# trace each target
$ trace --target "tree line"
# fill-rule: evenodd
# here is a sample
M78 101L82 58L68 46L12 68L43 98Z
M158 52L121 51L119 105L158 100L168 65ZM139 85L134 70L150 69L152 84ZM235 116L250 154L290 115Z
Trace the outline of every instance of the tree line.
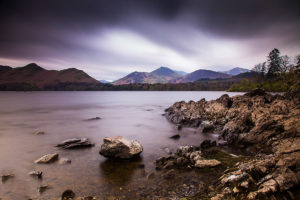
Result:
M247 91L251 90L255 88L261 88L267 91L274 92L281 92L294 91L300 89L300 55L295 56L293 59L287 55L281 56L279 49L275 48L268 54L266 61L255 65L251 70L258 74L256 80L251 82L247 79L243 79L240 83L234 84L230 87L228 91Z

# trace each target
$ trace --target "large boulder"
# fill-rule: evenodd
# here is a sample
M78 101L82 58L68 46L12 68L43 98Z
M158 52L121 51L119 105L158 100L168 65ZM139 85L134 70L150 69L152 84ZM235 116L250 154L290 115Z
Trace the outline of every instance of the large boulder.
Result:
M110 137L105 137L103 140L104 143L101 146L100 152L99 153L105 157L112 158L125 159L129 159L137 156L143 151L143 147L142 146L138 141L134 140L129 140L121 136L118 136L114 138Z

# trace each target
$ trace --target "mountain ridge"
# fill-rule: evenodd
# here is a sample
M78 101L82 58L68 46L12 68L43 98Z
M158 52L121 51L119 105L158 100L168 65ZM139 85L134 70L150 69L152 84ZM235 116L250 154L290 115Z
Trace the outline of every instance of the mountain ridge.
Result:
M225 71L221 71L219 72L232 75L236 75L247 72L250 72L251 70L244 68L236 67L229 70Z
M184 76L171 80L170 83L185 83L197 81L201 79L223 79L230 78L231 76L227 74L222 73L204 69L201 69L197 70Z
M96 84L101 83L96 80L83 71L75 68L70 68L58 71L56 70L48 70L41 67L34 63L31 63L23 67L19 67L13 68L7 66L2 71L0 75L0 84L25 83L29 84L34 85L40 88L51 85L55 85L63 83L83 83ZM1 69L5 67L1 67Z

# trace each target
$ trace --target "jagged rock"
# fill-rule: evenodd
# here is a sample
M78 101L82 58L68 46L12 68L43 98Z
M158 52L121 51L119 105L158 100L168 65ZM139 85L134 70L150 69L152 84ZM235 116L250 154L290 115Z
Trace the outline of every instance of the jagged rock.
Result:
M56 153L52 154L48 154L43 156L35 161L34 162L34 163L39 164L45 164L55 162L57 160L58 160L59 155Z
M206 140L204 140L200 145L201 149L205 149L216 146L216 141Z
M232 100L229 96L228 94L225 94L220 97L221 98L216 99L217 102L222 104L224 106L228 108L229 108L231 107L233 102L232 101Z
M59 148L67 149L80 148L91 147L95 145L93 144L92 144L88 138L72 138L74 139L69 139L62 142L57 145L55 146L57 147L61 147Z
M68 200L76 198L75 197L75 193L71 190L66 190L62 193L61 200Z
M242 188L248 189L249 187L249 182L247 181L242 182L240 185Z
M167 172L167 173L163 175L163 178L167 179L171 179L175 177L176 173L177 172L173 169L172 169L168 171Z
M41 171L32 171L28 173L31 177L32 176L39 178L40 180L42 177L43 172Z
M202 131L203 133L212 132L214 130L214 126L213 122L206 120L204 122L203 120L201 124L200 125L201 129L202 127Z
M104 142L101 146L100 152L99 153L104 156L110 158L129 159L137 156L143 151L143 147L142 146L138 141L134 140L129 140L121 136L118 136L114 138L107 137L103 139L103 143Z
M169 148L165 147L167 148L164 148L164 150L167 154L171 155L172 153L172 152Z
M195 167L199 168L214 167L215 167L221 164L221 162L217 160L213 159L209 160L197 160L195 164Z
M262 89L255 89L245 94L245 96L253 97L256 96L262 96L266 95L266 92Z
M278 184L281 191L285 191L288 190L298 184L299 182L297 178L295 173L291 170L287 168L276 177L275 178L275 179Z
M182 125L181 124L177 124L176 127L177 130L182 130Z
M267 197L274 198L288 199L293 197L292 191L299 186L300 174L300 101L299 95L276 95L268 94L259 88L244 95L239 95L232 97L225 95L216 100L206 101L204 98L197 102L176 102L166 110L166 118L173 123L193 127L198 127L199 123L213 125L216 132L220 132L220 138L225 140L227 144L237 144L242 148L249 150L255 156L248 160L237 163L234 169L226 171L222 177L218 181L216 190L218 194L214 193L215 197L211 199L222 199L231 198L242 199L246 197L249 199L264 199ZM178 163L185 161L183 167L189 166L193 167L205 160L198 148L182 147L170 158L161 159L159 165L162 169L165 164L174 161L175 167L179 167ZM203 154L207 156L207 150L203 147L209 147L210 143L206 142L201 145ZM224 192L226 187L237 188L231 194Z
M88 196L86 197L80 197L75 200L96 200L97 198L92 196Z

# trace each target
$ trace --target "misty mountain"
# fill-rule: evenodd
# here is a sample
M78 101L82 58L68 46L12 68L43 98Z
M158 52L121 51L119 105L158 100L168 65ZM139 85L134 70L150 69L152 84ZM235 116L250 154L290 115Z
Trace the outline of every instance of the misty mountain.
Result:
M51 86L60 84L65 83L74 83L79 84L77 83L92 84L99 84L100 82L96 80L81 70L74 68L65 69L60 71L54 70L47 70L41 67L34 63L32 63L22 67L12 68L7 66L3 67L2 65L0 68L1 71L0 76L0 84L17 84L19 83L33 85L37 87L42 88L46 86Z
M98 80L102 83L108 84L106 83L111 83L111 81L103 80Z
M175 70L173 71L182 76L183 76L189 73L186 72L184 71L177 71Z
M209 70L200 69L193 72L184 76L177 78L171 80L170 83L184 83L197 81L203 79L226 79L231 77L231 75L226 74Z
M232 70L224 71L220 71L223 73L232 75L236 75L247 72L250 72L250 70L248 69L236 67L237 68L230 69Z
M118 80L113 83L115 85L131 84L138 83L147 83L151 84L158 83L166 83L173 79L182 76L169 68L165 67L161 67L149 73L147 72L135 72L131 73L124 77Z

